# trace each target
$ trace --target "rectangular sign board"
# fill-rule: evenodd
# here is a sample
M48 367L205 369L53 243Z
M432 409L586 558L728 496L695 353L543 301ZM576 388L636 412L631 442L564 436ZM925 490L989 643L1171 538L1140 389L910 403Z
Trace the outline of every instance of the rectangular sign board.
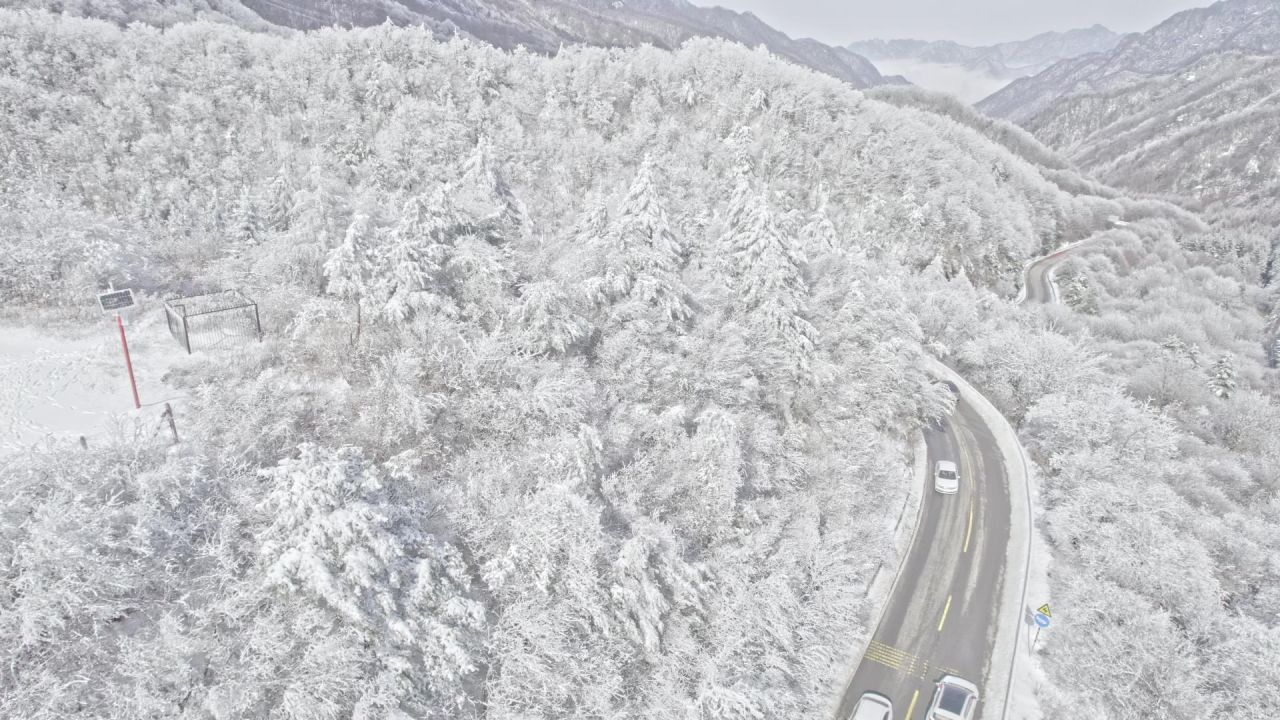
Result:
M110 312L134 306L134 298L131 289L125 289L123 290L116 290L99 294L98 299L101 307L104 312Z

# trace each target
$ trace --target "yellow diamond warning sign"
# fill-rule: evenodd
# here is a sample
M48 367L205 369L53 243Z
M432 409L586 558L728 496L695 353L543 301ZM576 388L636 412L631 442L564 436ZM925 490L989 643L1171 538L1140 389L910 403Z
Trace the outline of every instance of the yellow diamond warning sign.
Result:
M1037 612L1042 614L1048 617L1052 617L1049 604L1047 603L1038 608Z

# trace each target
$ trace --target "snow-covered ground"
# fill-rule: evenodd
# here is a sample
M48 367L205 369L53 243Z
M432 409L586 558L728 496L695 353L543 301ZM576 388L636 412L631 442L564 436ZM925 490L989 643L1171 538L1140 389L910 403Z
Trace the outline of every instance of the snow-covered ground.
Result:
M77 327L46 328L0 324L0 422L0 455L29 447L51 438L94 438L126 428L158 426L165 402L174 402L182 396L161 380L171 365L187 356L169 335L166 326L152 312L145 317L126 322L126 330L143 408L135 410L114 315L102 317L99 321Z

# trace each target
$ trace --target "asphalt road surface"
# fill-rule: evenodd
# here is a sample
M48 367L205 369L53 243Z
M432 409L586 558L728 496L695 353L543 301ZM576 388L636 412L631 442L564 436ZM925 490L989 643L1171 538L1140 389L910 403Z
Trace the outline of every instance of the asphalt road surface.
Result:
M1069 251L1064 250L1044 257L1031 264L1027 269L1025 281L1026 285L1026 296L1024 302L1034 304L1048 304L1056 301L1055 293L1049 281L1050 272L1054 266L1063 260Z
M1006 578L1006 550L1010 536L1011 501L1006 471L992 433L971 406L961 400L952 416L937 428L925 431L930 479L937 460L953 460L960 467L961 485L958 495L945 496L934 492L931 478L924 494L919 527L888 599L886 609L856 673L844 693L836 719L848 719L861 695L869 690L887 696L893 702L895 720L917 720L924 717L938 680L945 675L957 675L979 686L981 700L975 717L999 717L999 713L984 713L984 706L1002 707L1005 697L988 697L984 691L989 673L1008 673L1008 667L989 667L1003 583L1020 581L1020 577ZM1056 294L1050 283L1051 269L1076 248L1070 247L1041 258L1027 267L1025 303L1056 303Z
M925 433L930 474L937 460L952 460L959 466L961 478L959 494L945 496L934 492L931 480L923 498L920 522L908 555L887 601L888 605L864 657L844 695L837 718L848 718L862 692L875 691L892 699L896 718L923 718L938 679L947 674L958 675L982 687L989 670L1006 673L1008 669L987 667L994 639L1010 526L1010 497L1001 454L991 433L971 406L961 400L950 419ZM1002 704L1004 698L990 698L993 703Z
M1051 304L1057 302L1056 292L1049 280L1052 269L1088 241L1074 243L1037 260L1027 267L1025 281L1026 293L1024 302L1032 304Z

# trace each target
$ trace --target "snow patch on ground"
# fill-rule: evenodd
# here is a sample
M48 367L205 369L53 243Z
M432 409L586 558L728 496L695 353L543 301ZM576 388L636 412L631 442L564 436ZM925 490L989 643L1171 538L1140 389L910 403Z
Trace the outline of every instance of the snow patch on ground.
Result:
M126 331L143 407L135 411L115 316L103 316L99 322L72 327L49 328L0 324L0 374L5 380L0 386L0 455L31 448L49 440L85 437L90 441L130 425L157 423L165 402L175 402L183 396L163 382L164 373L187 355L168 334L167 325L152 316L126 321Z

